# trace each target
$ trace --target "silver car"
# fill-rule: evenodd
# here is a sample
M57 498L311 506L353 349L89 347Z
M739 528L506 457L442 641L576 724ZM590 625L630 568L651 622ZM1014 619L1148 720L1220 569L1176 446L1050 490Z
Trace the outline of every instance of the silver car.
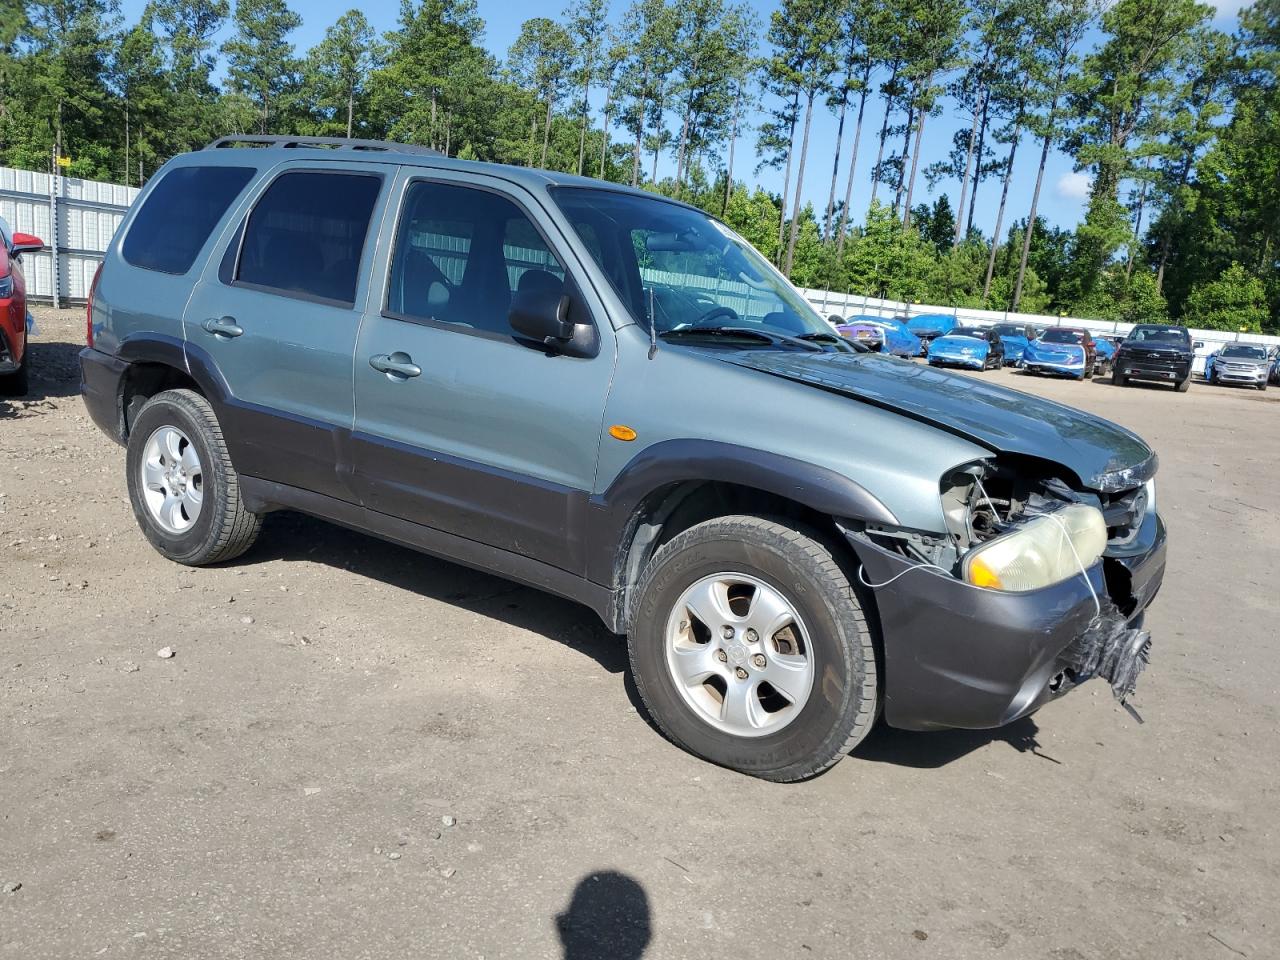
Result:
M1206 360L1206 379L1212 385L1231 384L1251 386L1259 390L1266 390L1274 365L1273 359L1262 345L1234 343L1226 346Z

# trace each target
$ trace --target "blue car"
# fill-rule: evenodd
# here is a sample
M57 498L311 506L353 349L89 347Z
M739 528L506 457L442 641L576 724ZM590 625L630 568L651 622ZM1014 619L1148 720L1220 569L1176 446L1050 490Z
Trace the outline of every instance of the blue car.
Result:
M1014 323L1001 323L993 327L999 336L1005 347L1005 365L1021 365L1025 348L1038 337L1038 332L1034 326Z
M1104 376L1110 372L1113 366L1116 353L1116 344L1112 339L1105 337L1096 337L1094 342L1096 350L1095 374Z
M885 318L868 315L861 315L848 318L845 324L859 324L877 327L883 331L883 339L882 352L906 358L921 356L923 352L921 339L909 330L906 323L896 318Z
M927 358L930 366L958 366L981 370L1003 367L1005 357L1005 346L995 330L970 327L955 327L948 333L933 340L928 346Z
M1023 366L1028 372L1036 374L1056 374L1083 380L1092 377L1097 360L1096 344L1088 329L1077 327L1049 327L1042 336L1028 345L1023 354Z
M922 343L921 356L927 356L928 346L931 341L952 332L958 324L955 316L946 314L923 314L918 316L908 318L906 322L909 332L918 337Z

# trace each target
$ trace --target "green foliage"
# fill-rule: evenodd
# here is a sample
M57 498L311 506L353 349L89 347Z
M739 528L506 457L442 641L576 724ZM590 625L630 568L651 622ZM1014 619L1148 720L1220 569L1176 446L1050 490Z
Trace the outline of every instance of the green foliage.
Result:
M259 133L271 132L274 113L278 111L278 101L297 84L297 72L300 66L294 54L294 48L287 38L289 33L301 25L301 16L289 9L284 0L236 0L233 22L236 31L221 49L227 58L228 84L231 90L249 97L256 105L260 114Z
M1237 332L1260 333L1270 320L1264 284L1256 277L1251 275L1238 263L1233 263L1216 279L1202 283L1193 288L1188 298L1184 312L1184 322L1199 328Z
M363 13L354 9L342 15L327 31L321 42L308 53L304 64L301 98L313 132L320 135L353 136L367 124L369 75L379 64L384 54L383 48Z
M342 14L301 58L289 39L301 20L284 0L149 0L133 22L121 23L118 0L0 0L0 164L47 171L58 146L75 176L141 183L169 157L224 135L264 132L360 136L420 143L468 159L587 172L695 204L727 221L803 285L949 305L1088 314L1116 319L1189 318L1225 288L1247 288L1249 311L1264 303L1263 330L1280 324L1280 0L1254 0L1231 37L1208 25L1208 6L1183 0L775 0L765 43L753 4L744 0L616 0L568 0L562 17L527 20L504 62L487 51L476 0L401 0L395 28L379 38L361 7ZM1064 150L1095 182L1086 216L1076 229L1048 225L1036 208L1053 150ZM1031 210L994 209L994 190L973 199L984 178L1036 183ZM809 145L822 125L839 134L835 157L819 157L821 189L815 192ZM923 134L943 107L962 120L946 144ZM734 175L755 165L778 172L776 196ZM863 127L865 100L879 93L887 110L878 132ZM863 217L852 201L870 171L880 194ZM924 202L913 193L921 168L932 192Z

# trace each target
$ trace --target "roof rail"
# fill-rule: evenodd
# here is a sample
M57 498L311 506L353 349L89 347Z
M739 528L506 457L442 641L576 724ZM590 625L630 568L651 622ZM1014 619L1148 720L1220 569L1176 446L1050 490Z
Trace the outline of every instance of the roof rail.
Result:
M208 144L204 149L221 149L241 146L295 148L327 148L337 150L380 152L395 152L433 156L443 156L439 151L423 146L386 141L333 137L264 135L235 135L222 137Z

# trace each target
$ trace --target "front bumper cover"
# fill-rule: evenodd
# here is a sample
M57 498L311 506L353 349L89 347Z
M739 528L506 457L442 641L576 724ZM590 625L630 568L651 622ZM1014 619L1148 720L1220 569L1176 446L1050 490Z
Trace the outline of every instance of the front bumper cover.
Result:
M1079 364L1070 364L1028 359L1024 359L1024 368L1035 372L1048 373L1070 376L1083 379L1087 367L1083 362Z
M1078 642L1095 620L1094 600L1081 575L1037 591L1017 594L978 588L936 571L920 569L887 583L916 563L875 543L863 533L845 531L872 584L887 584L875 591L884 649L884 711L887 724L901 729L996 728L1027 715L1090 677L1079 672ZM1089 581L1105 608L1111 603L1130 626L1136 626L1163 580L1166 544L1164 525L1154 513L1122 556L1105 557L1088 571Z

